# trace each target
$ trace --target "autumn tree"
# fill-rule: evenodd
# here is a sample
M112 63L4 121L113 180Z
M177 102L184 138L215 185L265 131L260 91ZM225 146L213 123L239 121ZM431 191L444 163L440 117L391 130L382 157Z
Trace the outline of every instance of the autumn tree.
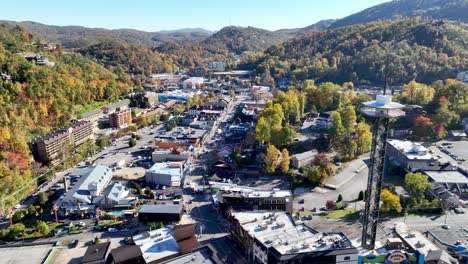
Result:
M438 101L438 109L437 107L436 113L433 118L434 123L438 125L439 124L443 124L444 128L449 128L453 127L459 123L460 117L458 114L453 111L452 112L449 108L449 103L446 97L445 96L441 96Z
M270 141L270 126L267 121L266 118L262 117L260 117L257 123L255 131L256 131L256 139L260 141L263 145L266 142Z
M426 139L432 137L433 133L434 126L430 118L422 116L421 116L416 119L414 124L413 129L415 135L422 139Z
M438 123L435 127L434 132L434 136L439 140L443 139L445 137L446 133L443 123Z
M266 154L265 157L265 172L271 174L272 174L275 172L277 165L279 157L279 151L273 144L269 144L267 148Z
M341 115L338 111L334 111L332 114L332 119L333 119L331 128L330 129L330 133L331 141L333 145L338 146L342 142L345 132L346 132L344 127L342 123Z
M342 125L347 134L351 134L355 131L356 117L356 113L354 108L352 104L347 104L341 109L340 113Z
M401 96L404 102L408 104L425 105L432 101L435 91L433 87L420 83L415 82L414 80L403 86L403 90Z
M287 149L284 149L280 152L282 153L281 168L281 172L284 174L288 173L290 164L290 158L289 153Z
M381 192L382 211L387 212L393 210L399 213L403 210L401 205L399 196L396 195L392 193L387 189L383 189Z
M362 122L359 122L356 128L356 145L357 143L356 150L356 154L359 155L369 152L371 147L372 138L372 134L370 130L370 126L364 121L360 121Z

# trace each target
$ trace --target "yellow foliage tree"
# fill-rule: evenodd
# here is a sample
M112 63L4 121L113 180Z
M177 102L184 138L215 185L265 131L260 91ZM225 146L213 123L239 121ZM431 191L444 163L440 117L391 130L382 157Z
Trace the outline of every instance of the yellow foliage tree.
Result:
M276 169L278 161L278 157L279 151L273 144L269 144L267 150L265 158L265 172L269 173L270 174L274 173Z
M387 189L383 189L381 193L382 209L385 213L391 210L394 210L399 213L402 211L402 207L400 202L400 198L396 195L392 193L388 190Z
M290 158L289 153L287 149L283 149L282 152L281 170L281 172L285 174L286 173L289 171L290 162Z

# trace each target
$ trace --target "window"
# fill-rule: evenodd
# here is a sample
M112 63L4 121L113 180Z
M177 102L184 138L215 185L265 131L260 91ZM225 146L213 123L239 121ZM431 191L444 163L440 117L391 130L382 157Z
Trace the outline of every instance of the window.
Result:
M345 256L344 259L346 261L350 260L350 256Z

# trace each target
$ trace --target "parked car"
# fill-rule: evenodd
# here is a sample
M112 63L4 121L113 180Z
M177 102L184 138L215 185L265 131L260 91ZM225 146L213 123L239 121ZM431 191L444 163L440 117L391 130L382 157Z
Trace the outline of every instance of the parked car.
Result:
M456 208L454 209L455 213L460 214L464 214L465 212L466 211L462 208Z
M109 228L108 231L109 232L113 233L118 231L118 229L116 228Z
M300 199L298 202L299 204L303 204L304 203L304 199Z
M75 240L71 243L69 245L70 248L74 248L78 245L79 241L77 238L76 240Z

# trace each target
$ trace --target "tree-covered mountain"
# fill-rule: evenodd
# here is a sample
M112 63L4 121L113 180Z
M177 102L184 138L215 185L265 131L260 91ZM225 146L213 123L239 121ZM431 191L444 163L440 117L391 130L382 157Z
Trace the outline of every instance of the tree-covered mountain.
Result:
M288 34L281 32L270 31L263 29L252 27L246 27L228 26L230 27L225 27L211 36L201 42L202 45L213 51L220 50L228 50L233 53L240 54L245 51L264 51L269 47L280 43L291 37Z
M269 48L256 64L257 73L262 76L264 80L279 79L286 77L293 81L297 80L312 79L323 81L368 83L381 84L387 81L392 84L406 83L410 80L415 79L420 82L429 83L439 79L454 78L459 70L466 69L468 62L468 51L467 47L468 31L465 27L441 21L428 22L420 18L402 20L374 22L363 25L356 25L320 32L310 33Z
M455 21L468 22L468 0L395 0L374 6L339 20L331 24L329 28L334 28L356 24L364 24L373 21L400 18L414 17L416 16L427 17L433 19L441 19Z
M172 42L199 41L207 38L210 34L204 30L198 31L185 31L163 32L148 32L131 29L120 29L112 30L100 28L90 28L79 26L59 26L49 25L28 21L23 22L5 21L0 21L14 25L19 25L28 31L44 39L58 43L62 45L66 48L81 48L100 43L104 41L113 40L117 39L123 41L133 44L143 45L150 48L155 46L162 42Z
M15 193L13 199L7 199L3 205L8 209L36 187L36 181L32 180L34 175L31 162L32 157L26 143L33 138L44 134L58 127L68 124L72 118L86 110L92 104L98 102L114 101L131 92L132 84L125 73L115 74L80 54L71 52L41 50L30 43L37 41L36 37L17 26L0 24L0 71L2 75L0 79L0 200ZM33 59L27 60L24 51L31 56L38 54L45 56L51 61L56 63L53 67L42 66Z
M121 71L136 75L148 75L153 73L172 72L176 66L172 60L172 56L159 53L152 50L144 46L126 43L115 40L108 40L78 50L83 55L89 57L95 60L100 64L113 71Z

